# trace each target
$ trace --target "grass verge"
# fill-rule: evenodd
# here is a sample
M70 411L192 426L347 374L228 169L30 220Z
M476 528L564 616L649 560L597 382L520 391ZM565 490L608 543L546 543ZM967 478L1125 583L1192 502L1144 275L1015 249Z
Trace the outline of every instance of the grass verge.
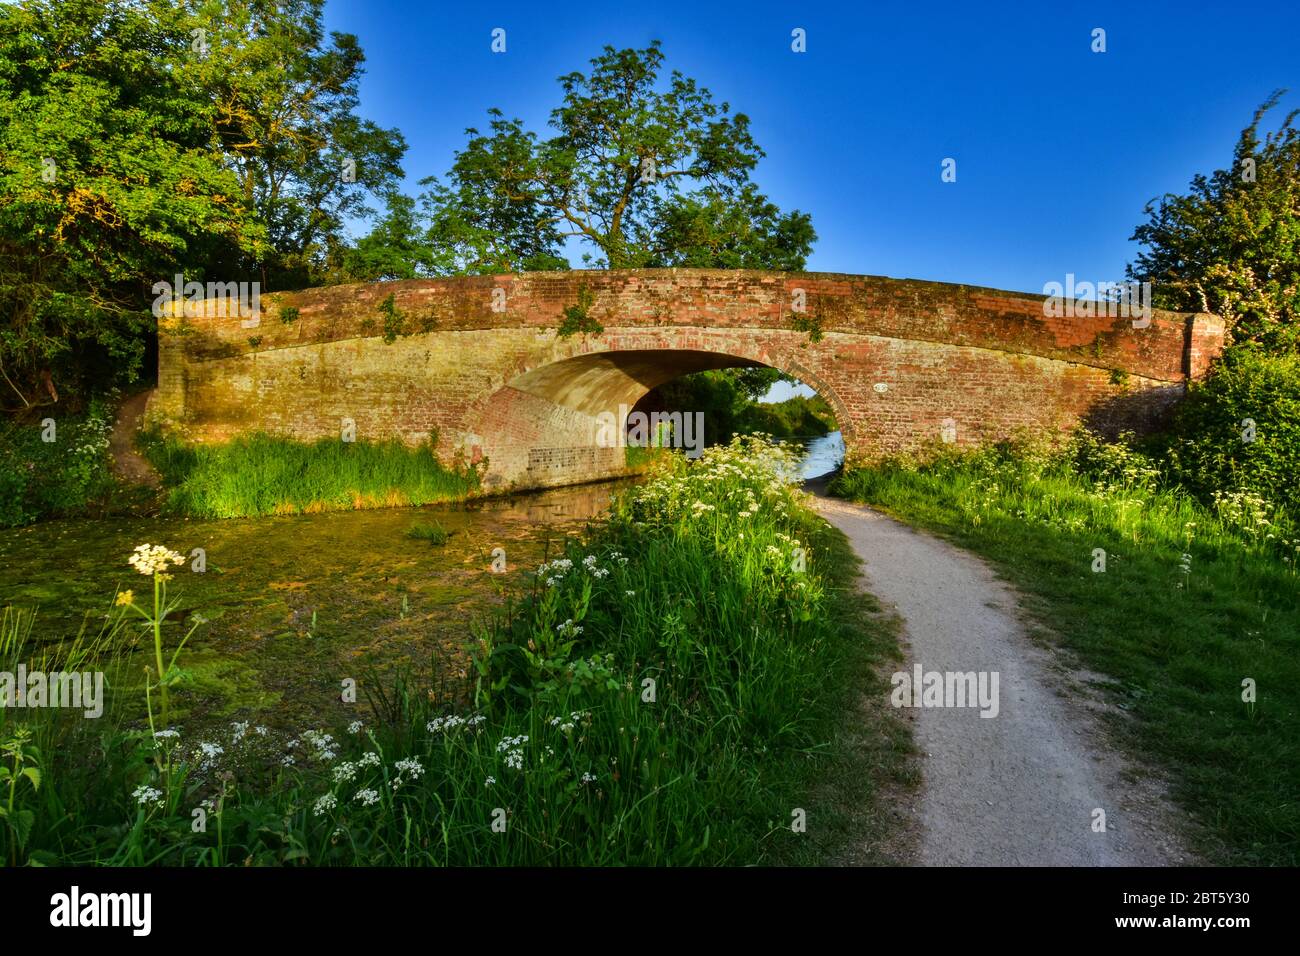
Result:
M324 439L308 444L260 434L245 437L220 445L186 445L176 438L155 432L142 436L141 449L168 485L167 506L170 511L195 517L220 518L292 514L379 507L413 506L464 499L478 488L478 476L474 469L444 466L430 445L412 448L397 441L378 443Z

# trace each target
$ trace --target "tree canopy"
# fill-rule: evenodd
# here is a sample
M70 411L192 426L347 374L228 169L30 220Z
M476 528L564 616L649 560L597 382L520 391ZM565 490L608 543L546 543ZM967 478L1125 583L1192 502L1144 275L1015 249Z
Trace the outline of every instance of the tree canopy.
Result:
M1285 91L1277 91L1261 105L1237 141L1231 167L1193 178L1187 195L1166 195L1146 205L1147 221L1137 227L1132 237L1147 247L1128 270L1131 279L1152 282L1154 304L1164 308L1215 313L1225 318L1233 342L1254 342L1271 351L1292 352L1300 345L1300 131L1293 124L1300 110L1288 112L1277 130L1260 137L1260 127L1269 111L1277 106Z
M676 70L660 82L664 56L657 41L642 50L605 48L587 73L575 72L559 77L562 99L549 118L553 135L545 139L495 108L490 110L486 132L471 128L445 179L423 179L426 254L421 257L437 273L482 273L569 268L563 256L566 239L576 239L588 249L584 257L592 266L614 268L685 266L801 270L816 237L809 216L796 210L785 214L749 179L763 153L751 137L749 119ZM386 231L408 211L399 200L393 200Z
M354 36L322 33L322 0L33 0L20 6L0 5L0 376L0 408L17 411L48 403L85 382L130 381L140 369L153 323L151 285L183 272L187 281L260 281L263 291L319 283L342 253L345 220L366 213L366 196L392 189L400 174L403 138L356 116L356 86L363 60Z

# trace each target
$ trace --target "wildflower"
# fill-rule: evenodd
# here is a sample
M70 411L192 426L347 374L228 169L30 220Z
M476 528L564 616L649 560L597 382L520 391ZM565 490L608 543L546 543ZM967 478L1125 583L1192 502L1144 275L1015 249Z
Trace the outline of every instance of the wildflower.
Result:
M212 743L200 743L199 747L195 751L195 756L201 758L201 764L204 769L209 768L215 764L218 757L224 753L224 748L219 745Z
M160 731L156 731L153 735L156 740L174 739L179 737L179 731L169 728Z
M363 722L359 720L355 720L348 725L348 733L355 735L361 732L364 726Z
M313 809L314 816L321 816L337 807L337 797L332 793L327 793L316 799Z
M372 789L362 789L356 794L354 799L359 802L364 806L369 806L373 805L379 801L379 796L378 792Z
M378 753L374 752L368 752L358 759L357 764L360 767L378 767L380 764L380 758Z
M484 786L489 787L493 786L496 782L496 778L492 776L488 776L485 781Z
M115 600L115 604L118 606L124 606L132 604L134 599L133 590L126 590L118 593Z
M139 805L145 805L151 803L155 803L161 805L163 801L163 794L161 790L142 784L133 791L133 796Z
M333 778L336 783L350 782L355 778L358 768L358 764L350 762L344 762L333 768Z
M482 720L481 715L475 718L467 719L458 715L449 715L435 718L426 724L426 728L430 733L447 732L466 725L473 726Z
M147 544L143 544L136 547L128 562L133 567L142 575L151 576L164 573L169 564L176 565L184 563L185 557L160 545L156 546Z
M402 775L409 775L416 780L424 773L424 769L418 758L411 757L396 762L394 766Z

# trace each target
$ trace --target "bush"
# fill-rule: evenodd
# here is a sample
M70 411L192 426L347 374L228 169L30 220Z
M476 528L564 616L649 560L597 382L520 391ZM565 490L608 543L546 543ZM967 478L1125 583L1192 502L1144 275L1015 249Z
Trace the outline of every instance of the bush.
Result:
M55 421L52 442L43 440L44 427L38 421L8 422L0 427L0 527L13 527L51 516L78 512L110 491L114 484L108 454L111 413L106 403L97 399L92 401L83 417L49 414Z
M1254 347L1242 346L1228 350L1206 379L1192 385L1188 398L1180 405L1164 448L1171 476L1206 503L1212 500L1215 492L1249 492L1294 511L1300 508L1300 484L1295 479L1300 470L1300 355L1269 356ZM1251 421L1254 427L1253 439L1248 427Z

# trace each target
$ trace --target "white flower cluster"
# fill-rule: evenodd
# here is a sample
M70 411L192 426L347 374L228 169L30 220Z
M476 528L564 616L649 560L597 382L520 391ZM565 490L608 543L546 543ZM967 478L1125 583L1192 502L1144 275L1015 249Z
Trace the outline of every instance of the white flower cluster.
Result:
M567 558L559 558L542 564L538 570L538 577L543 578L548 587L552 587L559 583L573 567L573 561Z
M562 732L566 734L573 730L576 724L589 717L589 712L585 711L576 711L569 714L568 718L561 716L552 717L548 722L551 727L556 727Z
M329 762L337 757L337 743L334 737L330 734L314 730L307 730L302 733L301 739L313 748L314 752L313 756L320 761ZM294 747L294 741L289 745Z
M413 781L418 779L424 774L424 769L418 758L410 757L398 761L393 765L399 774L391 781L392 790L397 790L409 779Z
M484 715L475 715L468 718L457 715L448 715L434 718L426 724L426 729L431 733L451 731L463 726L475 728L485 720Z
M609 569L601 568L598 565L598 558L594 555L589 555L583 559L583 565L590 575L598 580L606 577L610 573Z
M581 625L576 625L572 619L568 619L556 627L557 633L563 637L575 637L582 633L583 629Z
M136 547L128 562L142 575L150 576L163 573L167 570L169 565L179 565L184 563L185 557L160 545L143 544Z
M516 770L522 770L523 762L523 747L529 740L529 735L520 735L518 736L505 738L498 743L496 748L498 753L504 753L506 766Z
M364 806L371 806L379 801L379 793L372 789L362 789L353 798Z
M194 751L194 756L199 759L201 769L205 770L210 769L216 765L220 756L225 752L223 747L217 744L204 742L199 744L198 748Z
M163 802L163 794L161 790L142 784L133 791L133 796L139 805L144 805L152 803L160 806Z
M313 809L313 815L318 817L321 816L337 807L337 797L332 793L327 793L316 799Z

